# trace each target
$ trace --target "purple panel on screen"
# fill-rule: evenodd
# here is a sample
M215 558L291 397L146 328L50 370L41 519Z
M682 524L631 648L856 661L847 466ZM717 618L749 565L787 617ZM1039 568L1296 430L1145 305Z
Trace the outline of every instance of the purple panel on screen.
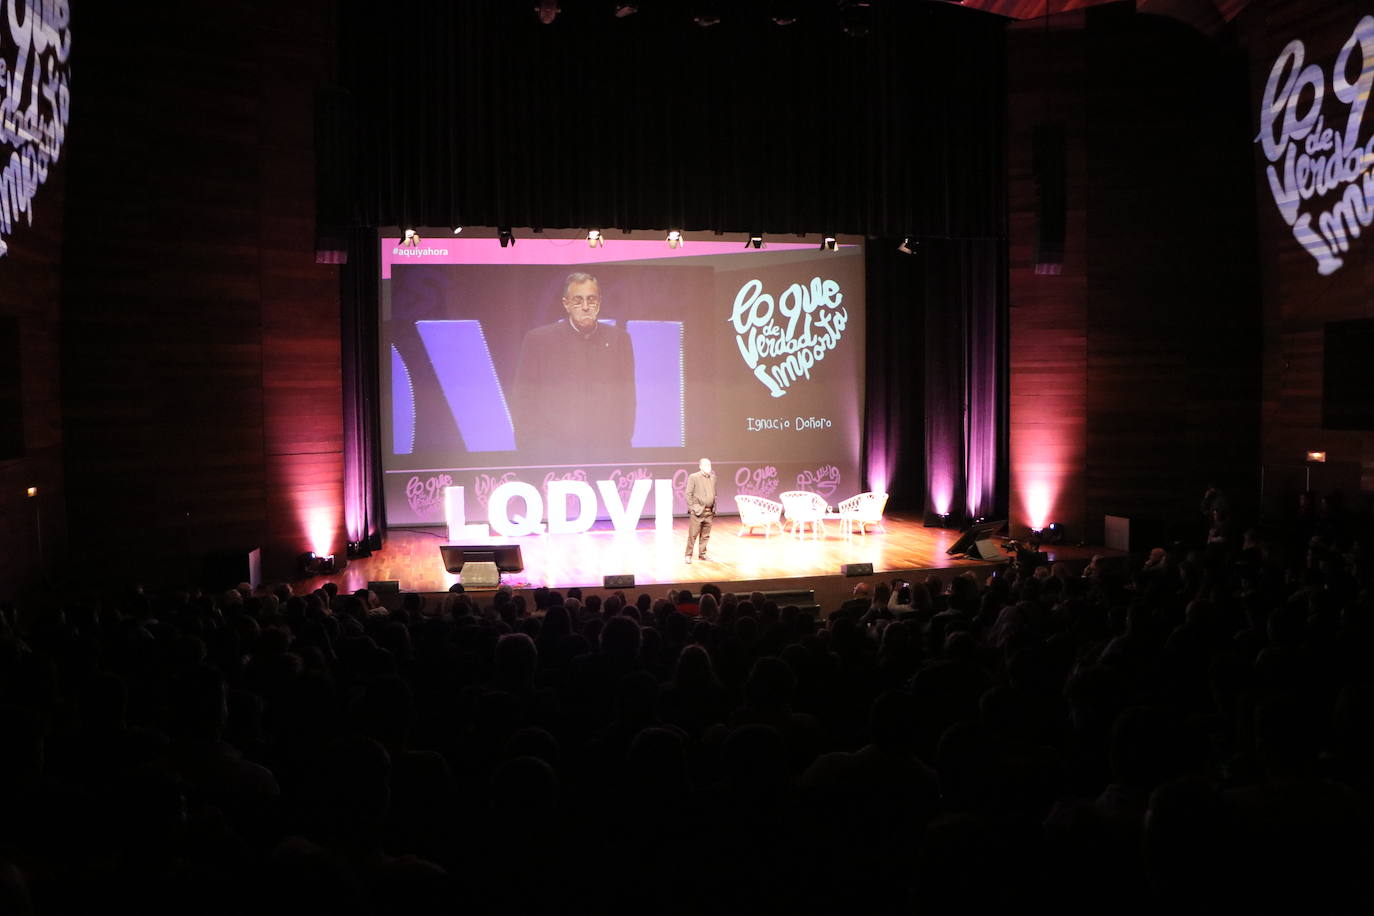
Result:
M416 325L442 390L468 451L488 451L511 450L515 448L513 424L480 322L473 320L439 320L435 321L417 321Z
M392 346L391 374L393 442L393 453L398 455L413 453L415 433L415 400L413 386L407 366L397 348Z
M635 447L680 447L684 445L684 421L683 324L678 321L653 321L632 320L625 323L633 344L636 381L636 422L631 444Z

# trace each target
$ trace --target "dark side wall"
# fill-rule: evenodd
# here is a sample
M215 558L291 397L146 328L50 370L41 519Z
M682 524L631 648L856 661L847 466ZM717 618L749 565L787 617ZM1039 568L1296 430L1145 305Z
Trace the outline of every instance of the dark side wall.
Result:
M1175 521L1202 523L1197 508L1206 484L1219 483L1245 506L1258 500L1260 310L1249 165L1251 132L1245 117L1245 58L1228 38L1209 38L1174 20L1135 13L1130 4L1116 4L1019 24L1009 32L1009 161L1012 517L1014 531L1056 520L1067 526L1069 539L1101 542L1106 514L1130 518L1135 532L1163 538ZM1047 123L1063 131L1064 255L1058 274L1035 271L1045 164L1034 162L1034 132Z
M288 574L294 556L314 546L343 554L338 268L314 264L313 93L334 78L334 0L281 4L249 1L161 6L156 14L132 14L124 4L74 3L76 47L62 292L61 377L68 515L73 545L86 570L132 570L161 581L188 581L198 576L202 556L214 550L261 548L268 577Z
M33 61L50 94L39 88L38 120L50 126L43 169L38 167L38 144L26 144L23 150L8 140L0 143L0 236L8 250L0 260L0 604L41 578L42 569L59 561L66 530L60 390L59 332L61 312L63 214L66 165L71 153L70 133L59 131L63 93L69 100L71 53L62 61L59 46L70 52L70 31L60 20L50 28L65 40L56 45L34 40L31 16L15 35L7 17L0 21L0 53L8 80L20 83L17 93L4 86L5 100L16 99L18 110L0 105L0 117L10 124L21 121L33 95ZM36 184L31 198L19 186L26 163ZM30 487L37 488L34 498L27 495Z
M1359 85L1362 65L1367 68L1364 89L1354 95L1367 102L1374 77L1374 4L1344 0L1256 0L1234 21L1236 36L1250 56L1250 90L1247 113L1255 139L1270 133L1270 149L1262 142L1251 143L1253 190L1256 200L1265 340L1263 355L1263 453L1266 509L1279 516L1296 510L1298 492L1309 488L1320 495L1340 490L1348 501L1374 490L1374 424L1364 422L1363 429L1328 423L1323 410L1328 345L1340 346L1348 321L1374 320L1374 202L1361 208L1345 199L1352 187L1369 202L1374 182L1370 159L1353 182L1343 180L1333 187L1313 186L1311 196L1300 196L1288 220L1276 201L1267 173L1272 164L1281 186L1288 183L1283 171L1291 148L1295 177L1318 162L1329 162L1335 152L1334 136L1350 136L1367 149L1374 134L1374 114L1340 99L1336 66L1343 47L1351 45L1342 76ZM1282 137L1286 100L1282 72L1271 95L1266 92L1275 63L1291 42L1300 43L1303 70L1321 79L1320 96L1307 84L1293 114L1295 129L1308 116L1320 120L1307 135ZM1374 388L1369 388L1368 354L1354 366L1353 396L1364 403L1366 416L1374 413ZM1294 231L1305 219L1323 245L1337 247L1320 260L1301 243ZM1307 464L1308 450L1327 452L1325 464ZM1266 124L1264 113L1273 103L1280 115ZM1332 216L1341 221L1340 240L1326 234L1335 231Z

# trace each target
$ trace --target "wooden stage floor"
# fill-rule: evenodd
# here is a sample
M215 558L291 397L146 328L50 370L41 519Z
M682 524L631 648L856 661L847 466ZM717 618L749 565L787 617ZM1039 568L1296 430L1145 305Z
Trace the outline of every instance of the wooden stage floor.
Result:
M540 586L601 588L606 574L634 574L636 586L683 586L734 583L740 591L800 588L847 592L854 582L841 577L842 564L871 563L875 572L870 581L919 572L994 567L1001 563L948 556L945 551L959 537L959 531L924 527L919 518L889 514L882 528L845 539L837 522L829 521L824 539L786 535L742 534L736 516L717 519L710 542L710 562L683 563L688 520L676 519L671 533L657 531L647 519L636 532L621 535L608 528L570 535L537 535L515 540L491 537L489 543L520 543L525 570L503 576L503 582L521 590ZM448 542L442 529L389 529L383 549L366 558L354 560L340 573L327 578L353 591L373 581L396 580L403 591L445 593L459 578L444 569L439 547ZM1102 549L1060 547L1047 549L1051 560L1085 561ZM816 588L819 580L831 580L827 589ZM319 579L303 584L312 586L326 580Z

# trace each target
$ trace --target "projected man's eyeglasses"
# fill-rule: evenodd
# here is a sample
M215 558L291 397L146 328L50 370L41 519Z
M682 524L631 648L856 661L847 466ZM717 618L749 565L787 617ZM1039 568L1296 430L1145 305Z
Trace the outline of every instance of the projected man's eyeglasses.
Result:
M595 295L584 296L580 296L565 297L563 301L568 305L574 308L585 308L591 310L598 310L600 305L599 296Z

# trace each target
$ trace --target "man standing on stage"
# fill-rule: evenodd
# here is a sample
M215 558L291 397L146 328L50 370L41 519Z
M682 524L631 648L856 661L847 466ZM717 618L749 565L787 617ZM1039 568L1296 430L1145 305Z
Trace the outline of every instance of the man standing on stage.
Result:
M712 471L711 462L708 458L701 458L699 464L699 471L690 475L687 481L686 492L686 499L689 512L689 532L685 560L689 565L692 561L693 546L699 538L699 558L707 561L711 559L707 554L707 544L709 540L716 501L716 477Z
M513 408L517 447L539 453L533 457L543 460L558 456L566 461L583 461L590 457L610 457L623 461L630 446L636 418L635 369L632 342L624 327L598 320L604 305L596 276L577 271L565 278L561 303L566 315L554 323L530 330L523 340L514 388Z

